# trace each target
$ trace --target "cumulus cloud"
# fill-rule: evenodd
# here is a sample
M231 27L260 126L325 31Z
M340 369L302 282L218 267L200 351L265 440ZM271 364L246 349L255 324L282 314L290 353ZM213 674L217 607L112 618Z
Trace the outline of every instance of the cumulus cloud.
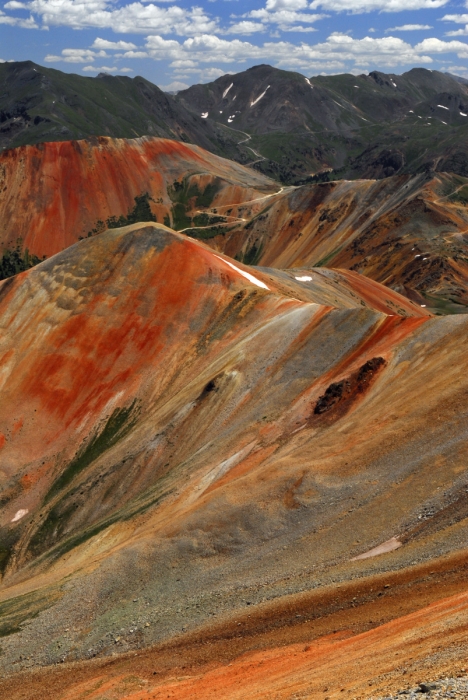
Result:
M307 8L308 4L307 0L267 0L266 9L270 11L282 10L284 9L293 11Z
M118 72L125 73L129 73L134 71L130 68L121 68L104 66L98 67L89 65L81 69L85 72L91 72L95 73L99 72L112 73Z
M166 92L177 92L181 90L187 89L189 86L188 84L180 81L174 81L166 85L158 85L158 87L162 90Z
M248 59L270 61L276 65L308 71L319 70L343 70L349 61L356 66L365 66L369 64L381 66L394 66L418 63L431 63L432 59L421 46L417 49L401 39L394 37L355 39L345 34L336 33L330 36L326 41L312 45L304 43L297 45L287 41L267 42L260 46L239 39L227 40L214 35L206 35L186 39L183 43L173 39L167 40L157 35L147 37L147 54L156 60L167 59L172 61L172 66L183 68L183 61L191 61L193 65L189 70L196 70L196 66L208 63L224 64L244 61ZM438 44L435 48L436 53L441 52Z
M243 20L234 24L230 26L226 33L231 34L238 34L249 35L258 32L264 32L266 29L265 25L257 22Z
M130 42L120 41L114 42L107 40L99 38L96 38L91 47L92 48L112 50L126 50L137 49L136 45Z
M410 4L407 0L313 0L310 5L310 9L317 9L321 8L326 11L330 11L356 13L364 13L373 11L390 12L397 12L406 10L435 9L442 7L448 4L449 0L412 0Z
M22 18L14 17L7 15L2 11L0 9L0 24L3 24L11 26L15 26L26 29L40 29L36 22L32 15L28 18Z
M452 22L460 24L465 24L465 27L457 30L446 32L446 36L464 36L468 35L468 14L458 14L454 15L445 15L442 19L442 21Z
M434 28L429 25L413 24L405 24L405 25L389 28L385 30L385 33L389 33L395 31L408 31L429 30Z
M464 26L466 27L456 30L450 31L445 33L446 36L467 36L468 34L468 24Z
M439 54L444 53L455 53L460 58L468 58L468 45L464 42L454 40L448 41L443 41L437 38L429 38L425 39L414 47L416 51Z
M90 28L110 28L119 33L145 33L154 30L161 34L173 33L182 36L191 36L207 32L217 31L217 21L210 18L201 7L186 9L174 5L167 8L158 7L152 3L135 2L117 8L110 0L31 0L24 2L10 0L4 7L9 10L27 10L41 18L44 26L67 26L75 29ZM20 21L16 18L8 17L9 20Z
M102 50L98 52L87 49L64 49L59 56L57 55L46 55L44 60L49 63L52 62L81 63L88 63L94 61L95 58L107 58L108 54Z
M306 32L315 31L315 28L304 26L312 24L328 16L328 15L309 13L297 11L302 8L291 9L291 5L287 6L281 5L279 0L268 0L266 6L258 10L254 10L245 14L244 17L262 23L255 25L252 21L241 22L236 25L231 26L227 33L252 33L250 32L236 32L237 27L242 28L242 24L262 27L256 31L264 30L268 24L276 24L279 30L287 32L294 31ZM285 0L281 0L283 4Z
M442 21L447 21L462 24L468 23L468 14L448 14L450 15L445 15L442 17Z

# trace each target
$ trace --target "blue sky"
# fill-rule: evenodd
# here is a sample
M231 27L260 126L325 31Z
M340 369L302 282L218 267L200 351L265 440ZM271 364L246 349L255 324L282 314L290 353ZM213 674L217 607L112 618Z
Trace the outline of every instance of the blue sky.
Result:
M452 72L468 77L468 0L284 0L97 0L0 0L0 61L31 59L40 64L91 77L101 71L132 76L141 75L168 90L180 89L194 83L211 81L225 73L238 72L262 62L289 70L295 70L307 76L348 72L358 74L376 70L399 73L416 66Z

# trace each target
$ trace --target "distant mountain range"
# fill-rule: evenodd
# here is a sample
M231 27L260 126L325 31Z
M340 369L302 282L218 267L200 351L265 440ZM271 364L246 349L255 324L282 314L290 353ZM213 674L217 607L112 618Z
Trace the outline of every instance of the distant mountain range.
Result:
M215 152L223 147L216 144L217 127L208 129L203 119L196 116L150 82L141 77L132 78L102 74L95 78L79 76L40 66L30 61L0 64L0 145L2 149L43 142L71 140L95 136L108 136L130 138L146 135L164 137L197 144Z
M395 174L447 171L468 176L468 84L463 78L420 68L398 75L374 72L356 77L352 75L306 77L298 73L279 70L266 65L257 66L235 75L225 75L211 83L191 87L174 95L165 93L144 78L132 78L102 74L95 78L84 77L42 67L29 62L0 64L0 149L48 141L77 139L100 135L129 138L145 135L165 137L192 143L223 156L254 167L269 176L288 184L315 179L322 180L370 178L384 178Z

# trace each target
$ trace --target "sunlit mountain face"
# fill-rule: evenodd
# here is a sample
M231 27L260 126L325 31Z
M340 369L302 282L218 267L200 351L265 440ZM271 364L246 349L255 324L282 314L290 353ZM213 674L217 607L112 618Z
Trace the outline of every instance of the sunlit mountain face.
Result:
M468 379L465 362L468 327L468 52L466 7L446 0L390 0L285 0L185 3L13 0L0 7L0 697L12 700L142 700L198 700L388 698L432 691L438 680L465 693L466 678Z

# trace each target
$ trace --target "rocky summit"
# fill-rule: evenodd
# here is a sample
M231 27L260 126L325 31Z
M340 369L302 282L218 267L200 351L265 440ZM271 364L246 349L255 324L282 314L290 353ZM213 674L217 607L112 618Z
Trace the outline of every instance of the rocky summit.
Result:
M325 128L350 135L359 120L371 119L379 99L386 107L374 122L402 124L413 107L430 117L445 94L453 112L452 134L463 132L455 111L464 109L465 85L446 75L419 70L402 75L338 76L312 79L262 66L172 96L156 95L191 124L219 135L241 125L256 168L227 158L178 133L80 134L80 138L53 139L55 125L44 142L31 140L0 152L0 637L0 698L19 700L259 699L466 697L468 378L465 365L468 293L468 182L463 172L405 166L390 174L369 149L375 176L340 179L337 167L325 177L279 182L256 147L264 137L311 128L316 102ZM45 80L42 97L61 86L57 70L38 78L35 64L0 66L18 94ZM129 85L141 85L132 100L150 99L149 86L110 76L75 82L88 91L97 79L123 100ZM33 100L18 121L18 134L33 134Z

